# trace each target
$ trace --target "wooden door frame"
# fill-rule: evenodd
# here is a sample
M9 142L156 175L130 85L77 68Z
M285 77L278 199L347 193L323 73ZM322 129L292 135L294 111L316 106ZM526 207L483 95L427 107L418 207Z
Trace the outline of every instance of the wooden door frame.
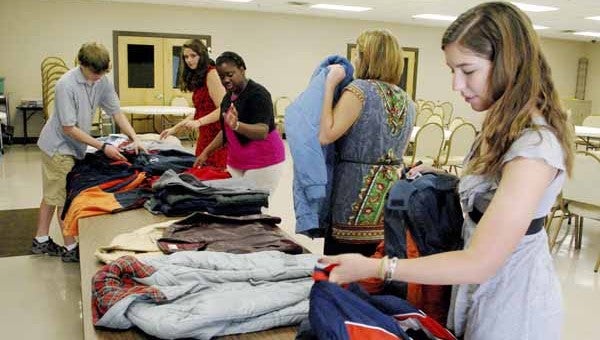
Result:
M113 63L112 63L114 71L114 83L117 94L119 94L119 67L118 38L121 36L146 37L168 38L187 39L196 39L203 40L207 42L207 48L210 48L212 44L210 35L200 35L184 34L162 33L146 32L124 31L113 31Z

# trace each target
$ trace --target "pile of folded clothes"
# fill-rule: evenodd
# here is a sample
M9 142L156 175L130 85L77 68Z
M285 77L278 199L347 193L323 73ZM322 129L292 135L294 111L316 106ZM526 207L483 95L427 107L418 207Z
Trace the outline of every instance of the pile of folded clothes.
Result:
M253 183L241 178L234 178L206 181L202 181L190 173L182 173L178 174L168 169L152 186L155 195L145 203L144 207L154 214L163 214L167 216L183 216L198 211L205 211L213 214L235 216L261 214L261 207L268 207L268 191L256 189Z

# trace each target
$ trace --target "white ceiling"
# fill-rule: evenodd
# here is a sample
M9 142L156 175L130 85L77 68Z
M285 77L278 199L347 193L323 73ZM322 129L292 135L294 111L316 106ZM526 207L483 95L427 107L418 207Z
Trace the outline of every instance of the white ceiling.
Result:
M141 3L241 10L264 12L296 14L319 16L381 21L412 25L447 27L448 22L417 19L411 17L417 14L439 14L455 16L483 1L461 0L345 0L297 0L309 4L300 6L289 5L290 0L255 0L249 3L235 3L216 0L104 0L104 1ZM562 32L563 30L586 31L600 32L600 21L586 20L585 17L594 16L600 16L600 0L518 0L522 2L539 5L558 7L558 11L535 13L527 12L534 24L551 28L537 31L541 36L572 40L589 41L600 38L584 37ZM374 10L358 13L318 10L309 8L310 4L326 3L372 7Z

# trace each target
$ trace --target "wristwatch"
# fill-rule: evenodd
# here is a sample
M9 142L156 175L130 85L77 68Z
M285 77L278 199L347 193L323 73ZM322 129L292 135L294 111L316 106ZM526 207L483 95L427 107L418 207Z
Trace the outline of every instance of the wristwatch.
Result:
M104 152L107 145L111 145L110 144L105 142L106 143L103 143L100 149L103 153Z

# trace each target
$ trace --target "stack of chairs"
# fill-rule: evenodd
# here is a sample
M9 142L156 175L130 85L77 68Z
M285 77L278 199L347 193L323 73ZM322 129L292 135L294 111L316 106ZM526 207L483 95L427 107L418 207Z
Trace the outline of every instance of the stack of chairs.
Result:
M52 113L55 91L55 86L60 77L69 70L64 60L58 57L46 57L41 63L42 98L44 119L47 120Z
M417 105L417 113L416 126L422 126L430 122L439 122L443 127L448 127L452 120L453 114L453 107L452 103L448 102L444 102L436 104L435 102L428 100L418 99L416 103ZM439 119L435 117L438 115ZM433 116L435 118L430 118Z

